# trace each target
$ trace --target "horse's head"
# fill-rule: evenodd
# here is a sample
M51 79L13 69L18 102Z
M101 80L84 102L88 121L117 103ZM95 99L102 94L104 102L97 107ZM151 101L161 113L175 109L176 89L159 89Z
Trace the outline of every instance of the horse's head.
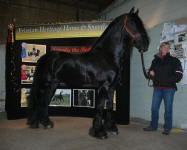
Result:
M127 34L128 34L132 44L140 51L142 51L144 52L148 50L149 42L149 38L142 22L138 15L138 9L135 13L134 11L134 7L133 7L128 14L124 15L124 19L123 23L122 34L123 32L127 32Z

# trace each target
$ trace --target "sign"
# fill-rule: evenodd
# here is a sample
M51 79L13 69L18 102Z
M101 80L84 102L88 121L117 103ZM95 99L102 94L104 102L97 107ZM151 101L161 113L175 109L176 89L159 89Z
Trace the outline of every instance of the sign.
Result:
M51 51L68 52L66 53L83 53L87 52L91 50L91 46L51 46Z
M47 25L29 26L21 26L16 27L16 40L20 40L39 39L44 39L61 38L65 38L92 37L97 37L101 36L101 35L107 27L109 25L110 21L98 21L96 22L76 22L72 23L56 24Z

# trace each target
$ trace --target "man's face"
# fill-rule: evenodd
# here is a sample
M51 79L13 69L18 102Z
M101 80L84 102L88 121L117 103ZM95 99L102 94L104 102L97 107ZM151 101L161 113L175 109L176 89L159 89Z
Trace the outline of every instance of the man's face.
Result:
M160 49L160 50L162 54L162 55L166 55L170 50L170 45L163 45Z

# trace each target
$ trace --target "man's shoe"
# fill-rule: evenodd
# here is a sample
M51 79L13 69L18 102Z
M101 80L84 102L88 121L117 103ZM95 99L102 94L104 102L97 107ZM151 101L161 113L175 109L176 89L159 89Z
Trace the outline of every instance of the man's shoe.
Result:
M145 131L154 131L152 128L148 127L142 129Z
M162 134L167 135L171 134L170 133L170 131L166 129L162 132Z

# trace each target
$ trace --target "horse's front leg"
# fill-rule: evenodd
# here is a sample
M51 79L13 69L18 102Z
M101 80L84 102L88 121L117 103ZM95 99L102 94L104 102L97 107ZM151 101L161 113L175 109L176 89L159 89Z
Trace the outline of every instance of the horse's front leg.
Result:
M98 138L103 139L107 138L107 134L102 123L103 116L104 110L104 104L106 97L105 98L106 94L106 90L104 88L100 90L98 94L97 105L96 110L96 112L97 110L96 115L93 121L93 125L92 128L90 128L89 134L94 137Z
M53 122L49 119L48 112L48 105L50 104L52 97L53 96L57 86L55 83L50 83L50 85L46 86L43 90L42 97L41 106L40 104L41 108L40 121L40 122L44 127L45 128L53 128Z
M116 125L115 117L113 109L113 105L114 91L115 90L111 89L109 91L108 89L108 94L107 109L106 116L104 124L106 130L108 135L117 135L118 133L118 129Z

